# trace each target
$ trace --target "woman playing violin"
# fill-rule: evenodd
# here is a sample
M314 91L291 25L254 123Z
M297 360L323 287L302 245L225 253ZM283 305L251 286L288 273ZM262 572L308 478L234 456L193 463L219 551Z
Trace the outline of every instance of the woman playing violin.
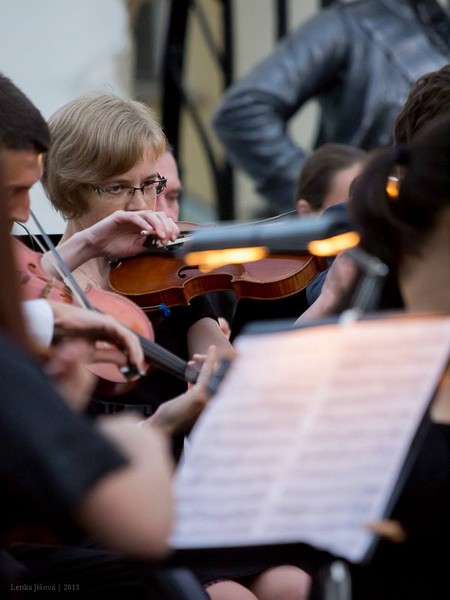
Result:
M52 138L52 145L46 159L43 184L52 204L66 218L67 226L58 249L79 282L85 287L89 286L108 290L109 259L140 253L142 249L142 230L155 232L163 244L176 238L179 231L177 225L162 211L155 211L156 198L166 183L164 175L157 172L156 160L164 152L165 140L163 132L149 109L138 102L126 101L111 95L92 93L74 100L57 111L49 121ZM215 313L206 299L198 298L187 307L171 309L170 313L158 307L151 313L155 331L155 341L187 361L194 354L206 354L209 345L216 346L218 353L231 352L231 346L220 330ZM146 406L147 413L153 412L161 403L185 391L185 383L158 369L153 369L135 388L131 393L119 398L120 403ZM44 266L49 269L49 258L45 257Z

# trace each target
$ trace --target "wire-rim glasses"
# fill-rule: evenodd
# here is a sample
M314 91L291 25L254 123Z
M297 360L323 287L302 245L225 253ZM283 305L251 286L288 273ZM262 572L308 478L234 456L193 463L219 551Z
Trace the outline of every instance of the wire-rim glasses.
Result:
M92 186L92 189L97 195L102 196L106 195L111 196L121 197L127 194L132 199L137 191L139 191L145 196L158 196L163 192L167 184L167 178L157 173L155 178L145 181L143 185L138 187L117 185L113 186Z

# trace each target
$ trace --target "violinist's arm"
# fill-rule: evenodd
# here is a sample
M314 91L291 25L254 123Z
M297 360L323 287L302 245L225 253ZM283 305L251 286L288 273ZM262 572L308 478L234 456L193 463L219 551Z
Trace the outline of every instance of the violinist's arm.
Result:
M165 437L155 429L141 429L136 426L137 420L128 414L101 417L97 423L103 434L111 439L129 460L129 465L111 473L93 486L76 508L75 516L87 532L109 547L145 559L152 559L164 557L168 551L168 539L173 520L174 508L172 488L172 477L173 466Z
M343 299L346 298L353 287L358 273L358 269L354 261L343 252L337 255L329 269L325 278L320 295L306 311L300 315L295 324L299 324L319 320L331 316L340 312L343 303Z
M204 317L194 323L189 329L187 334L189 355L200 354L206 355L209 346L214 345L219 358L232 358L235 354L233 347L226 336L221 329L217 321L209 317Z
M142 211L117 211L91 226L85 229L71 233L69 228L65 233L62 241L58 246L58 252L70 271L72 271L89 260L100 256L111 259L136 255L142 252L143 237L141 231L148 231L157 236L160 241L165 244L176 239L179 234L179 229L175 222L162 212L156 212L149 210ZM58 272L54 264L54 259L49 251L42 258L41 264L44 270L51 276L58 277Z

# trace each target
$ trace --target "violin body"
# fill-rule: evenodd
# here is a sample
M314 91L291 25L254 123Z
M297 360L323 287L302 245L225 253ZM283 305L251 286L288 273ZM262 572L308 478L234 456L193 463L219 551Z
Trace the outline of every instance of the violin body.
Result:
M326 260L311 256L301 256L294 254L275 254L257 261L223 266L205 273L195 266L189 266L169 252L164 254L148 254L122 260L110 269L109 281L113 290L130 298L144 310L149 311L163 303L169 306L188 304L192 298L210 292L232 290L238 298L273 300L290 296L303 289L327 266Z
M97 289L89 285L85 290L85 294L92 306L101 312L115 318L119 322L127 327L139 336L147 341L154 342L154 332L151 322L137 305L126 298L112 292ZM127 392L134 387L136 381L130 381L124 377L117 366L109 363L96 363L88 367L99 378L97 388L97 392L101 394L112 395L119 395ZM151 369L152 365L147 362L147 368Z
M60 281L49 277L42 268L40 262L40 253L34 251L14 237L12 239L12 248L15 258L15 262L19 271L19 284L23 300L39 299L40 298L58 301L70 304L76 304L72 294L71 290Z

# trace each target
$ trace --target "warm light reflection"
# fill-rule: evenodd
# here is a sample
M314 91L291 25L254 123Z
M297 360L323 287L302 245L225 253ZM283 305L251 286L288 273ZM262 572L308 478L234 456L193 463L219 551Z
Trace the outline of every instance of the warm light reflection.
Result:
M246 248L235 248L216 250L210 250L187 253L184 260L187 265L194 266L198 265L198 267L202 272L206 272L224 265L233 264L240 264L260 260L268 256L268 250L264 247L250 247Z
M389 176L388 179L386 186L386 190L390 198L396 199L399 195L399 188L400 184L398 178L394 176Z
M360 235L352 231L321 240L316 240L309 242L308 249L311 254L318 256L334 256L343 251L353 247L357 246L360 240Z

